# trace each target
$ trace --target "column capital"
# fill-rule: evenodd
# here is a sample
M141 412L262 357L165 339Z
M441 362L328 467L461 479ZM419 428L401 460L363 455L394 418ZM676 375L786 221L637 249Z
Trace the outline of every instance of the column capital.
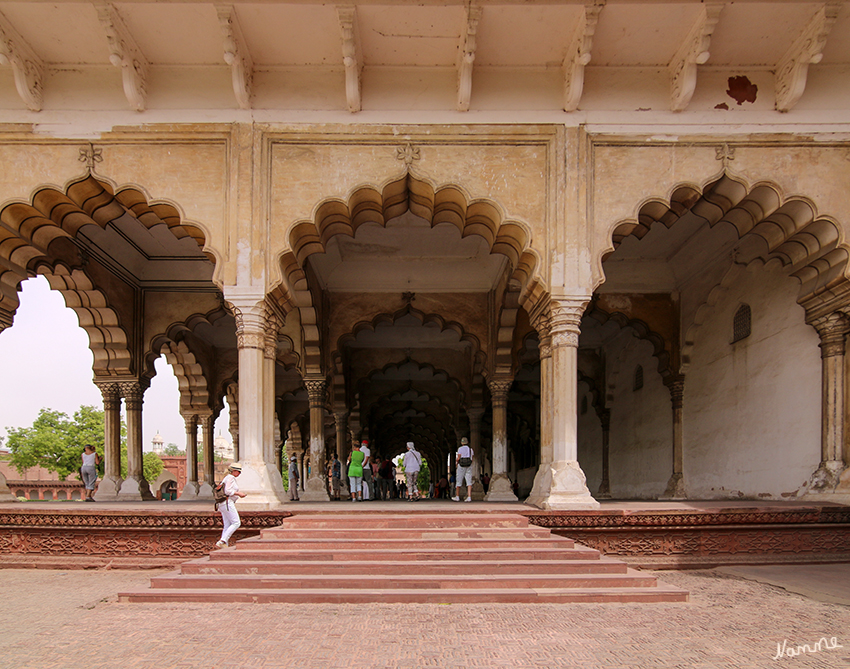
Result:
M506 403L508 394L508 393L513 383L513 378L498 377L488 381L488 386L490 390L492 402L495 406L498 403Z
M674 378L672 382L668 384L668 388L671 395L671 401L674 409L679 409L683 407L684 384L684 376L681 375Z
M846 336L850 330L850 319L844 314L840 312L834 312L811 323L820 336L821 341L820 345L822 358L841 356L845 355L845 340Z
M325 403L327 385L327 380L322 378L323 379L304 379L304 384L307 390L310 408L319 407L323 407Z
M551 299L549 304L551 341L554 348L565 347L573 347L577 349L580 331L580 322L590 299L589 297L559 297Z
M121 391L119 383L113 381L107 382L95 381L95 383L99 389L102 395L104 407L105 410L116 409L120 408L121 398Z
M552 354L551 315L551 311L549 305L545 305L532 316L531 321L532 325L538 333L539 343L539 355L540 359L550 358Z
M225 298L226 304L233 314L236 322L237 343L239 348L248 348L263 349L265 357L275 356L276 352L277 335L284 322L283 316L269 304L264 295L260 295L256 290L237 292L233 289L227 292Z
M142 406L144 393L148 385L135 381L122 381L117 384L119 388L120 395L125 399L125 403L127 410L141 410Z

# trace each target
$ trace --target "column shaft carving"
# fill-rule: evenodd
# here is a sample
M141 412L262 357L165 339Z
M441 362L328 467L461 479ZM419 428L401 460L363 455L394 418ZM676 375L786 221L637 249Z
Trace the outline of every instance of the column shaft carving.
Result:
M125 404L127 424L127 477L122 483L119 492L119 498L129 500L149 500L154 499L148 482L144 479L143 470L142 419L143 396L145 388L138 380L118 383L120 393L125 399Z
M489 381L492 409L492 463L493 469L490 486L486 497L486 501L517 501L507 472L508 462L507 437L507 396L514 379L498 378Z
M183 413L184 422L186 431L186 483L180 497L183 499L197 499L199 490L198 475L197 440L197 428L198 422L197 415L193 413Z
M121 393L118 383L113 382L97 383L103 397L104 417L104 476L99 484L95 498L99 500L116 500L123 481L120 474L121 469L120 452L120 419Z
M324 422L327 385L327 380L323 379L308 379L304 381L308 394L310 411L310 425L309 454L310 470L305 486L304 501L328 501L329 497L325 483L325 455Z

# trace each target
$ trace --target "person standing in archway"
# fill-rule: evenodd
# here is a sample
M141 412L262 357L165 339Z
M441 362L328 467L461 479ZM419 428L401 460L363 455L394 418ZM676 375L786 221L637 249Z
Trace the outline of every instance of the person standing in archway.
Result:
M464 501L471 502L472 482L472 474L473 450L469 447L467 437L461 438L461 445L456 454L456 494L452 497L453 501L460 501L460 492L462 484L465 480L467 487L467 495Z
M355 442L352 446L352 450L349 454L347 461L348 468L349 486L352 501L362 501L362 496L361 487L362 483L364 455L360 449L361 447L359 443Z
M407 451L404 456L403 461L406 476L408 499L410 501L416 501L420 499L417 483L417 479L422 463L420 454L415 449L413 442L406 442Z
M290 501L298 501L300 500L298 492L300 475L296 455L292 455L290 458L290 462L288 470L289 491L290 495Z
M95 487L97 479L97 466L101 460L94 446L90 445L85 445L81 458L83 463L80 471L85 489L85 502L95 502L93 495L94 495Z
M368 440L364 439L361 442L361 447L360 449L364 456L364 460L362 464L362 479L363 491L362 499L365 501L372 499L374 496L374 491L372 487L372 480L371 453Z

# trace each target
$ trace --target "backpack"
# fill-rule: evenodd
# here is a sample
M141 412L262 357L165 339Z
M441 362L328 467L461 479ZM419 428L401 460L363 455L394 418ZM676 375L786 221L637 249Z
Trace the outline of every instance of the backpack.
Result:
M227 500L229 496L225 493L223 482L221 482L214 486L213 491L214 504L215 508L221 503Z
M464 467L470 467L472 464L472 458L468 457L461 457L459 460L459 466Z

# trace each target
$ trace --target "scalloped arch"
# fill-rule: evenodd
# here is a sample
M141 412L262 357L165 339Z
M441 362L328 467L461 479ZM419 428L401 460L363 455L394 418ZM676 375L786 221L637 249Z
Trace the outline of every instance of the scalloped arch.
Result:
M785 197L777 184L762 180L749 186L743 179L724 174L714 177L701 188L687 182L675 186L667 199L651 198L640 204L635 219L616 222L610 226L607 237L612 242L595 258L600 278L604 275L602 263L629 234L642 239L654 224L660 223L670 229L685 213L690 212L706 221L711 228L723 221L734 227L739 238L754 234L766 243L765 260L776 259L791 270L790 274L800 281L799 301L828 291L845 280L850 253L846 247L840 227L835 219L818 214L815 204L804 196Z

